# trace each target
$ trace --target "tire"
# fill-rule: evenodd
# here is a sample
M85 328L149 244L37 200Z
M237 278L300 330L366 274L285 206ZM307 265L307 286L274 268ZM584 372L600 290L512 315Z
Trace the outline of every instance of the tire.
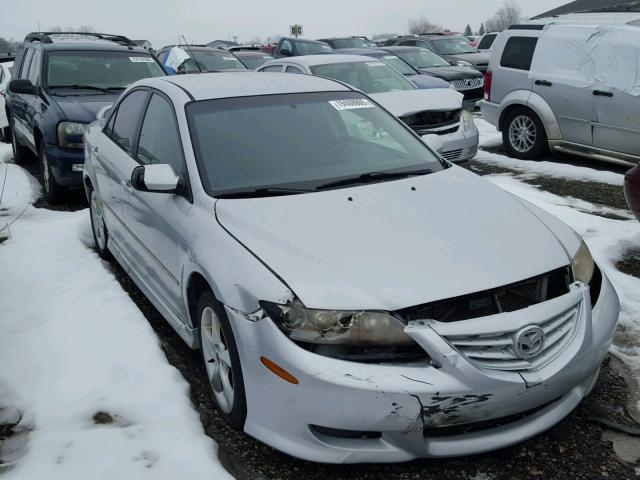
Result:
M56 182L51 170L46 152L46 145L43 139L40 145L39 150L39 158L40 170L44 192L44 198L48 203L53 204L60 202L64 196L65 189Z
M516 108L508 113L502 130L503 142L508 154L513 157L520 159L531 160L539 158L546 150L548 146L546 132L538 116L530 110L525 108Z
M208 380L211 386L217 410L226 423L237 430L242 430L246 419L247 409L243 377L239 355L231 326L223 306L215 298L211 292L207 291L200 296L197 308L197 317L201 356L205 366Z
M0 131L0 141L4 143L9 143L11 142L11 138L10 127L6 126L8 127L1 128Z
M12 146L14 161L17 164L24 164L32 161L33 157L30 150L26 147L20 144L15 133L14 124L15 120L10 119L10 134Z
M90 187L89 194L89 202L90 216L93 236L95 245L95 249L102 259L109 260L111 257L108 247L109 235L104 218L102 204L100 197L94 189Z

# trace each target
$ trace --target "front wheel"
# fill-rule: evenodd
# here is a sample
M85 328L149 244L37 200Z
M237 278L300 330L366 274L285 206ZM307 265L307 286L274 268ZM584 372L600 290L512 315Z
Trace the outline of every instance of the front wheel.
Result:
M530 110L522 108L517 108L508 113L502 133L504 145L509 155L516 158L529 160L539 158L544 152L547 147L547 139L545 130L538 116Z
M91 224L96 250L102 259L109 259L109 251L107 247L109 236L104 217L101 199L95 190L91 188L89 196L89 203Z
M17 164L23 164L29 162L33 157L31 153L28 148L21 145L16 133L15 128L15 121L12 117L10 120L10 134L12 146L14 161Z
M47 202L53 204L59 202L62 198L64 194L64 188L57 183L54 176L51 171L46 150L46 145L44 141L42 141L39 150L39 159L42 181L44 189L44 197Z
M235 429L241 430L245 423L247 408L242 371L238 352L232 329L224 308L215 298L211 292L205 292L200 297L197 308L199 323L200 349L217 408L224 421Z

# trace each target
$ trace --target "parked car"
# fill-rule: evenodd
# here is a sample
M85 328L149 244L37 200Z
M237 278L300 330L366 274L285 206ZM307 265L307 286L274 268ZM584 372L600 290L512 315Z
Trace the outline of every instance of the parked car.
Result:
M640 109L640 90L637 86L637 68L630 62L613 62L611 58L632 58L639 55L640 29L611 25L603 32L599 24L591 25L583 22L578 28L573 24L549 24L533 23L513 26L499 35L492 47L490 68L485 80L485 100L481 101L482 117L502 132L505 148L511 156L522 159L536 159L548 149L618 163L636 164L640 162L640 124L637 120L637 113Z
M620 308L616 294L578 234L550 214L467 170L441 160L403 124L364 94L338 82L307 75L248 73L205 74L141 80L126 91L106 117L91 125L85 136L88 155L84 178L96 248L101 255L112 254L143 292L191 348L199 348L217 409L226 422L277 449L305 460L332 463L402 462L418 457L466 456L509 446L546 430L567 416L591 390L611 344Z
M483 73L487 71L489 60L489 55L485 53L481 53L470 45L467 39L463 35L455 34L425 34L418 37L401 37L393 39L387 42L387 46L412 46L425 47L436 53L454 65L472 67Z
M159 50L157 55L161 62L165 65L167 56L173 47L178 46L183 50L191 57L185 61L177 71L178 74L184 74L210 72L216 72L232 70L245 70L247 67L230 51L199 45L168 45Z
M6 142L10 142L10 136L9 121L6 112L5 105L6 89L11 77L10 69L13 65L14 56L10 55L2 55L0 58L0 141Z
M296 57L288 59L277 59L266 63L259 71L273 71L279 67L281 72L316 75L331 78L348 84L368 94L389 111L398 117L435 149L442 149L442 156L452 162L469 160L476 155L479 141L479 134L470 111L461 109L463 96L452 89L442 89L420 90L397 71L384 63L364 56L332 54Z
M400 46L394 47L384 47L384 50L397 56L422 73L438 77L451 83L458 91L464 95L464 101L470 104L474 104L483 98L484 90L484 77L479 71L471 68L450 65L452 64L432 51L420 47Z
M628 171L625 176L624 190L626 199L629 207L640 221L640 165Z
M477 49L478 47L480 37L478 36L471 35L469 36L465 36L471 46Z
M255 70L261 66L266 62L273 59L274 57L260 51L246 51L243 50L239 51L234 51L234 55L241 61L246 68Z
M341 49L336 51L337 53L351 55L361 55L371 57L383 62L396 70L421 89L444 88L451 88L451 84L445 80L426 74L424 74L414 68L395 54L381 49L357 49Z
M495 40L500 32L490 32L483 35L480 40L478 44L477 49L481 52L489 52Z
M12 134L13 153L16 163L23 163L30 159L30 152L34 153L39 161L45 197L50 203L60 200L67 187L81 187L85 156L83 141L83 134L88 124L96 119L97 112L105 106L111 104L128 85L142 78L164 76L165 72L157 59L143 48L135 45L127 37L95 33L58 34L45 32L29 34L16 56L12 80L7 87L6 107Z
M331 48L336 49L356 49L377 48L377 45L366 37L364 36L353 36L351 37L334 37L322 39L318 39L318 41L328 44Z
M206 44L207 47L223 49L226 49L230 47L239 46L239 44L235 42L226 40L215 40Z
M329 53L333 50L327 43L290 37L281 38L272 55L274 58L278 58L325 53Z

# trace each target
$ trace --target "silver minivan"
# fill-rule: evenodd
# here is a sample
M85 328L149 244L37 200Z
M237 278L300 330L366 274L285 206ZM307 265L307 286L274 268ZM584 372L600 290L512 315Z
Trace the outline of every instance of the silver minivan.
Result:
M502 132L505 148L511 156L522 159L539 158L548 149L618 163L640 163L640 124L637 113L640 109L640 92L634 90L633 85L640 85L637 72L622 62L610 62L614 52L628 51L633 57L640 47L640 28L616 19L607 29L589 18L575 16L570 19L513 26L499 35L492 47L490 66L485 79L485 99L481 103L482 117Z

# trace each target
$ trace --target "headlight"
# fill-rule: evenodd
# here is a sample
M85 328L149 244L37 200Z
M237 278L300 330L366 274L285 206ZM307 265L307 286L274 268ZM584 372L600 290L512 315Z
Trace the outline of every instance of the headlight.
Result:
M411 337L404 333L405 324L388 313L372 311L344 311L307 309L298 302L286 305L280 305L268 302L261 302L262 307L268 315L291 340L315 344L362 346L371 345L382 346L411 345L415 343Z
M87 124L72 122L62 122L58 124L58 145L63 148L83 149L83 136L87 128Z
M467 110L463 110L462 115L463 123L465 130L471 129L475 126L472 112Z
M473 65L469 62L462 60L458 60L457 63L458 66L463 67L473 68Z
M589 285L594 273L594 262L591 254L586 244L585 244L583 240L577 252L572 261L572 268L574 280L576 280Z

